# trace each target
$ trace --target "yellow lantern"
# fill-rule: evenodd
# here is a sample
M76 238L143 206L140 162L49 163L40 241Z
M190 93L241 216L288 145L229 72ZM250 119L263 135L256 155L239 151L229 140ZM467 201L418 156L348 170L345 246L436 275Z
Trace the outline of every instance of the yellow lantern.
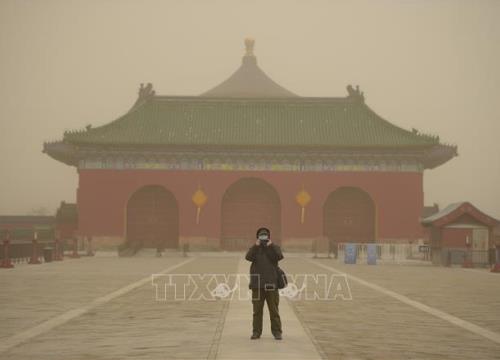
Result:
M204 206L208 199L206 194L201 190L200 185L198 185L198 189L196 190L192 196L192 200L195 205L197 206L196 223L197 224L199 224L199 218L202 206L203 207Z
M301 224L304 223L305 212L305 208L310 201L311 201L311 197L308 192L304 189L304 185L302 185L302 190L297 193L296 198L297 203L301 206Z

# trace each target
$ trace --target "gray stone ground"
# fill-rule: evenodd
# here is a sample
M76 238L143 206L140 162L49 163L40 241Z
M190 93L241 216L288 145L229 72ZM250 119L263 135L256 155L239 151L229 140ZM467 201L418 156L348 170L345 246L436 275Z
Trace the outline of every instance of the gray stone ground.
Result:
M150 281L143 286L124 295L52 330L12 349L2 356L14 359L36 359L125 359L206 358L212 345L215 326L223 311L224 301L156 301L154 289ZM8 276L2 276L0 286L10 290L2 294L1 303L2 312L0 318L8 318L8 333L13 333L35 324L59 312L77 307L94 298L113 291L129 283L150 275L186 259L166 257L119 258L98 257L70 260L65 263L53 263L41 265L36 269L31 268L19 269L21 274L13 274L7 281ZM172 273L197 273L201 270L214 273L235 272L238 259L233 257L218 258L214 257L203 257L176 269ZM23 299L20 304L16 301L19 297Z
M187 359L215 358L226 353L234 339L234 348L245 346L248 358L252 358L249 336L251 329L250 307L245 305L236 306L227 300L209 301L156 301L153 286L148 282L143 285L41 334L0 354L0 359ZM267 333L260 341L268 353L257 352L260 359L293 357L292 349L310 348L311 357L320 355L326 358L341 359L500 359L500 344L458 327L356 282L348 282L354 299L329 301L287 300L282 297L284 316L283 321L284 341L275 344ZM21 265L12 270L0 269L0 345L11 337L70 310L79 308L98 298L185 260L174 254L159 259L147 253L135 258L119 258L113 255L74 259L39 265ZM500 274L491 274L485 271L413 265L346 265L332 259L320 259L316 262L328 265L500 334ZM196 254L196 259L175 269L172 273L235 273L242 270L241 254ZM282 266L288 273L329 273L325 269L300 257L285 254ZM241 334L242 340L235 339L236 333ZM247 315L247 323L239 323ZM233 332L229 326L239 327Z
M353 300L317 301L293 301L301 319L310 330L314 338L328 358L385 359L500 359L500 344L465 330L368 288L355 282L349 281ZM500 277L485 271L427 266L415 266L395 265L371 266L362 264L346 265L336 260L322 259L317 261L376 284L420 302L500 333ZM288 271L294 273L306 271L325 273L324 269L317 267L313 264L305 264L292 259L282 264Z

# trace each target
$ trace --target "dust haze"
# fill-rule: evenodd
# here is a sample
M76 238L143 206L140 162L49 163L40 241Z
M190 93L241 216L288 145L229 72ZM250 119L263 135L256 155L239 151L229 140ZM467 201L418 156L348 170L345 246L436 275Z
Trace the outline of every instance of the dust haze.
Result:
M2 155L0 166L0 214L53 213L62 199L74 203L78 181L76 169L56 161L41 152L44 141L61 139L64 131L105 124L125 113L134 103L140 83L152 82L159 95L198 95L226 79L240 64L244 51L242 40L246 37L256 38L255 51L261 68L279 84L301 96L346 96L346 84L359 84L369 106L382 117L401 127L439 135L440 141L457 145L459 155L438 168L424 172L425 204L438 203L441 208L452 202L468 200L490 215L500 217L500 30L500 2L496 1L90 1L15 1L3 0L0 4L0 141Z

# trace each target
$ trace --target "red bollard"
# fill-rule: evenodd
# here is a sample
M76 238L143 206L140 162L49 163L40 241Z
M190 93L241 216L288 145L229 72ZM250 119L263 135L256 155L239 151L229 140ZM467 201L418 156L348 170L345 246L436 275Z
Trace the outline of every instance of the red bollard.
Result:
M491 270L491 272L496 273L500 273L500 245L496 245L496 260L495 264Z
M87 250L87 256L94 256L95 254L92 248L92 238L91 236L87 236L88 249Z
M73 242L73 251L71 255L69 255L69 257L74 258L80 258L79 254L78 253L78 241L77 237L74 237Z
M14 267L9 256L10 233L8 231L3 241L4 256L0 265L0 268L12 268Z
M55 241L55 245L54 254L55 252L54 260L57 261L61 261L63 260L62 255L61 246L59 236L56 236Z
M37 233L35 230L34 234L33 241L32 239L33 247L32 255L28 263L31 264L41 264L40 259L39 261L38 250L37 237Z

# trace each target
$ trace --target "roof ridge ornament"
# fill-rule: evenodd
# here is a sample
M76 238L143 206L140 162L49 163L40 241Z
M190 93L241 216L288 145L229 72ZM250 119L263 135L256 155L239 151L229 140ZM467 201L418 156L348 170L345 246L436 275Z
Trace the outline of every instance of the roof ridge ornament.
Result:
M145 99L155 95L155 90L153 90L153 86L152 83L147 83L147 85L145 87L143 83L141 83L140 86L138 94L139 99Z
M255 55L254 54L254 50L255 40L252 38L245 38L244 41L246 51L244 56L243 57L242 62L245 66L247 64L256 65L257 63L257 59Z
M347 86L348 95L347 97L364 103L365 98L364 96L364 92L360 91L359 86L360 85L356 85L356 88L352 88L354 87L350 84L348 85Z
M145 87L143 82L142 84L141 82L138 92L138 97L136 101L132 107L129 111L129 112L135 109L139 106L145 103L149 99L154 97L156 93L153 87L152 83L147 83Z
M255 41L253 38L245 38L244 42L245 44L246 52L245 56L254 56L253 49L254 49Z

